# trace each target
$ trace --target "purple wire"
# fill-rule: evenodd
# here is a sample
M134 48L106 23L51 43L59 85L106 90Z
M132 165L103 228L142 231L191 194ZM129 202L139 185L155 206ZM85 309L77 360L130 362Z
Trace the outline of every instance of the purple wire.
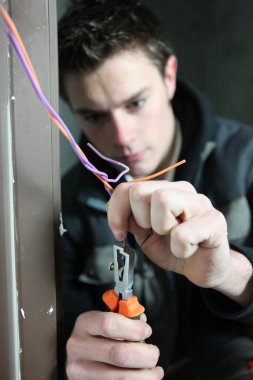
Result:
M10 30L8 30L9 34L9 38L12 46L16 52L20 60L23 65L27 75L29 79L36 94L43 105L53 116L64 128L70 140L71 145L78 157L81 161L88 169L89 170L96 172L96 174L100 174L101 175L99 171L96 171L96 169L90 162L80 155L77 145L72 135L63 121L55 111L45 97L37 84L34 79L30 69L26 61L23 56L23 54L17 43L15 38Z
M100 157L106 161L110 162L111 163L116 164L124 168L124 170L114 179L108 179L108 182L116 183L122 176L129 172L129 167L122 163L109 158L101 154L92 144L88 143L86 144Z
M18 44L15 37L12 32L6 23L7 32L4 30L8 37L12 46L21 62L24 68L30 82L36 94L40 101L43 105L49 112L61 125L64 129L69 139L69 141L72 147L79 159L86 168L88 170L95 174L99 175L108 182L116 182L125 174L129 171L129 168L125 165L119 162L105 157L90 144L89 145L93 151L105 160L109 162L114 163L126 169L118 175L116 179L109 179L107 173L99 171L93 164L84 157L83 157L79 151L79 147L68 128L62 119L57 113L45 97L41 90L39 86L36 82L23 54L23 53ZM111 196L111 191L105 186L107 191Z

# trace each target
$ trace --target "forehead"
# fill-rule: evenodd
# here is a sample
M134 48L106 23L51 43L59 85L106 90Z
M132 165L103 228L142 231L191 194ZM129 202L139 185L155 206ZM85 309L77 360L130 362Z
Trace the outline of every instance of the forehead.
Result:
M84 101L90 105L99 101L102 103L106 101L112 105L123 100L129 96L130 97L136 92L140 91L142 87L146 87L151 86L155 82L161 79L160 72L153 62L141 51L125 51L107 59L103 64L96 69L88 73L82 72L72 72L65 75L65 86L71 102L79 103Z

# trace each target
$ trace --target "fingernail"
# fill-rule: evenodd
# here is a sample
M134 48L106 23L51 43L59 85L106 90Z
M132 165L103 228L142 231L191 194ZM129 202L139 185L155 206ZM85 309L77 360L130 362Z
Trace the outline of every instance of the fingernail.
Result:
M121 231L113 231L114 236L117 241L124 241L125 239L125 234Z
M144 322L147 322L147 317L145 313L144 313L140 315L140 320Z

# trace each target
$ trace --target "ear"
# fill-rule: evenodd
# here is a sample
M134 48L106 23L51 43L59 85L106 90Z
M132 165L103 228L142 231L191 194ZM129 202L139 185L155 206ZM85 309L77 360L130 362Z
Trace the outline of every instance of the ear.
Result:
M164 73L165 84L167 89L168 97L169 101L172 100L173 97L176 89L177 69L178 64L176 56L173 55L169 57L165 66Z

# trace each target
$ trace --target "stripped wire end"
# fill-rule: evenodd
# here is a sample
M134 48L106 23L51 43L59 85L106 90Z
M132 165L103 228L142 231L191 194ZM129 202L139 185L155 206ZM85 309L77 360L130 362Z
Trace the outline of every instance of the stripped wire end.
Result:
M93 150L99 157L108 162L121 167L124 169L115 179L109 179L107 174L107 181L110 182L115 183L119 181L119 179L127 173L129 172L129 167L122 163L118 161L112 159L105 156L94 147L91 143L87 143L87 146Z

